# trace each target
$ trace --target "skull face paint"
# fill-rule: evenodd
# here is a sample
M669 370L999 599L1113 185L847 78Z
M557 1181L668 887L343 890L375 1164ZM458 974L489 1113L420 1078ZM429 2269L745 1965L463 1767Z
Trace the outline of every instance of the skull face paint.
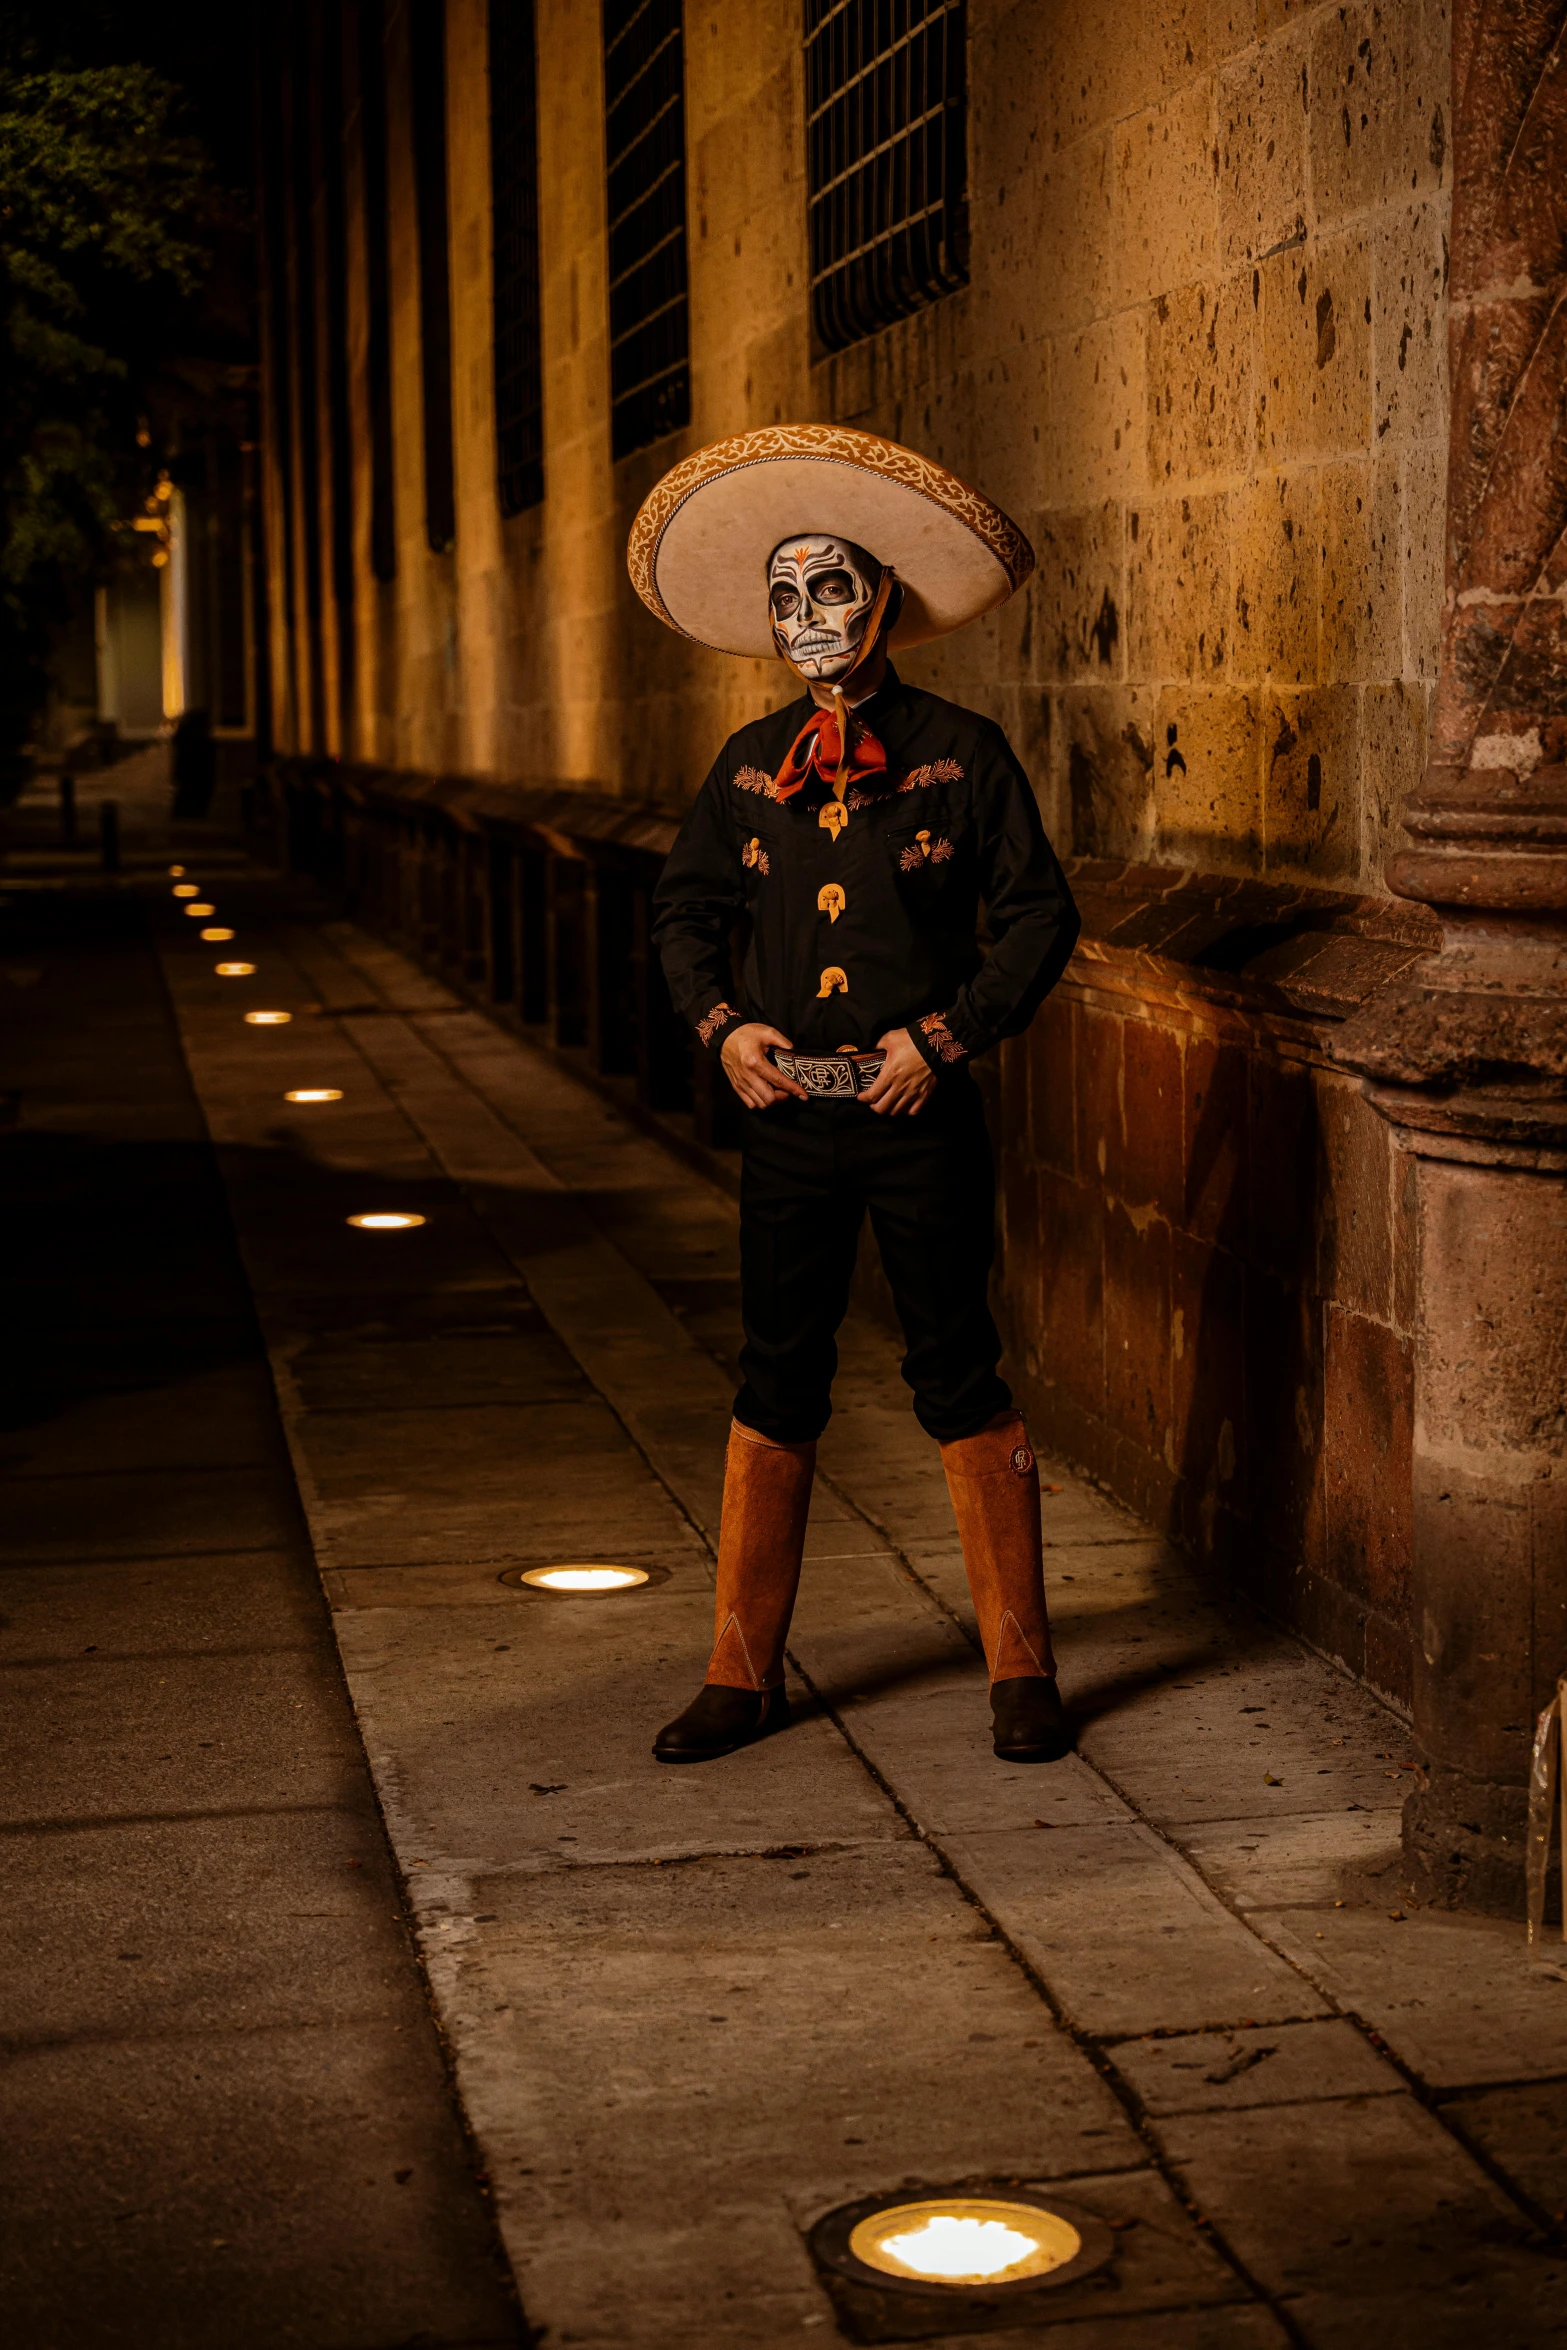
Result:
M882 566L860 546L828 536L804 535L780 542L768 564L769 599L774 639L780 654L808 681L829 685L845 676L857 657L882 575Z

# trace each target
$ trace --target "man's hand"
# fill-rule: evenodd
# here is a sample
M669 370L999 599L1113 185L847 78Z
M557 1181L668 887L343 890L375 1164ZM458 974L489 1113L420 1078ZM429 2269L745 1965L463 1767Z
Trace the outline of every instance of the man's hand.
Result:
M787 1097L809 1098L802 1087L782 1074L766 1056L769 1046L791 1051L791 1041L775 1028L763 1023L746 1023L728 1031L721 1048L721 1062L733 1088L743 1103L754 1109L764 1109Z
M863 1097L864 1105L880 1114L917 1115L935 1085L935 1074L915 1044L907 1028L887 1033L880 1039L878 1049L887 1054L883 1067L871 1088Z

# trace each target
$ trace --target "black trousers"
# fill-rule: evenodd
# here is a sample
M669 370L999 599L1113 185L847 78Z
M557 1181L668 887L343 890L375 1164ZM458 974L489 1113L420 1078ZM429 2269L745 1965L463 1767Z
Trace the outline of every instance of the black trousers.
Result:
M868 1209L908 1349L902 1367L921 1426L940 1443L972 1435L1012 1402L997 1369L1001 1346L986 1294L994 1249L994 1167L981 1099L970 1077L955 1074L942 1080L915 1118L878 1115L856 1102L794 1102L745 1113L740 1235L744 1331L736 1419L778 1442L799 1443L817 1438L828 1422L837 1355L836 1336L847 1306L860 1228Z

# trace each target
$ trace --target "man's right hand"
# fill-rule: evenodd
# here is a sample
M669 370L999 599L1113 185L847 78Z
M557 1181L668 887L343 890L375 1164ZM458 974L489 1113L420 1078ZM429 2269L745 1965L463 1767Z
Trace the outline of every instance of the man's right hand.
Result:
M748 1022L730 1030L721 1047L721 1062L733 1088L746 1107L761 1110L789 1097L809 1099L803 1087L782 1074L766 1056L769 1046L791 1051L791 1041L771 1025Z

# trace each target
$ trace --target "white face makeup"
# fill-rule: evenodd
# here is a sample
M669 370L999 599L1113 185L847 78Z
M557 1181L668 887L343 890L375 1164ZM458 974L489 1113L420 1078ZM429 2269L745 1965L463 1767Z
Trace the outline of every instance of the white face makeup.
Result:
M780 543L768 562L769 598L774 638L781 653L807 681L829 684L843 677L852 666L861 644L882 573L882 566L861 547L825 535L803 535Z

